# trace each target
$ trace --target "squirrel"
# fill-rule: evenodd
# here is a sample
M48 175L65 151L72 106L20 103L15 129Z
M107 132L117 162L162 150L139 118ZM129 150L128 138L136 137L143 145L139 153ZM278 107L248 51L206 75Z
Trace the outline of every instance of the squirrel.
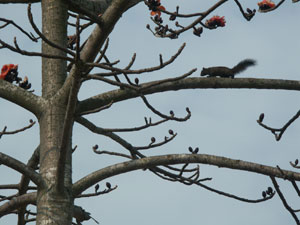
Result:
M225 67L221 66L219 67L215 67L203 68L201 72L201 76L209 75L207 76L210 77L215 77L220 76L218 77L223 77L230 78L228 77L234 78L235 75L245 70L250 66L252 66L256 65L256 61L252 59L245 59L232 68Z

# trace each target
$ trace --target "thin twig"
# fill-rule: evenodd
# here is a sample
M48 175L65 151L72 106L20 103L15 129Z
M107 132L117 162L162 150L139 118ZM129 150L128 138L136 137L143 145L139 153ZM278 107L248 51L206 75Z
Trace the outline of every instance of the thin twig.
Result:
M98 192L87 194L83 194L76 196L76 198L80 198L93 197L109 193L112 191L113 191L118 188L117 184L116 186L109 189L104 189L106 190Z
M154 108L148 101L144 95L140 94L140 96L147 107L154 113L162 118L170 120L174 120L179 122L183 122L188 120L191 116L191 112L190 112L189 108L186 108L187 114L188 115L182 118L175 117L172 111L170 111L171 116L168 116L164 114L163 114Z
M299 118L300 114L300 109L285 125L281 128L273 128L266 125L262 123L262 120L257 120L258 124L266 129L270 131L274 134L276 140L279 141L286 130L293 122ZM280 134L277 134L278 133Z
M280 189L278 184L276 180L273 176L270 176L271 179L274 187L278 194L285 208L287 209L294 219L297 225L299 225L300 223L300 222L294 211L288 204L283 194Z
M18 26L14 21L3 18L0 18L0 21L6 22L7 23L1 26L0 25L0 29L4 28L5 27L9 24L11 24L21 31L23 33L31 40L35 42L39 41L38 40L38 38L34 37L34 36L31 32L30 34L23 29L21 28L23 27Z
M41 32L40 31L36 25L33 20L33 16L31 12L31 4L28 4L27 12L28 16L28 19L31 25L34 30L44 42L51 46L60 50L69 54L73 56L75 56L75 54L71 51L66 48L60 46L46 38L44 34Z
M1 133L0 131L0 140L2 136L5 135L9 135L14 134L25 131L26 130L32 127L36 122L37 121L34 121L30 120L29 122L31 123L27 126L23 127L23 128L12 131L6 131L7 127L6 125L3 130L2 131Z
M95 74L93 75L108 76L112 76L118 74L126 73L127 74L136 74L147 73L159 70L170 64L175 61L176 58L180 55L184 48L186 44L184 43L173 56L170 57L170 59L164 62L163 65L160 65L142 69L136 70L122 69L115 67L108 66L103 64L95 63L87 63L88 66L97 67L107 70L111 70L113 72L107 73Z
M2 48L6 48L14 52L18 53L22 55L31 56L37 56L47 58L59 59L68 61L73 62L74 62L73 58L56 55L47 54L38 52L30 52L20 49L20 48L17 43L16 38L14 38L14 41L15 47L11 46L13 45L8 44L0 39L0 45L1 43L0 49Z

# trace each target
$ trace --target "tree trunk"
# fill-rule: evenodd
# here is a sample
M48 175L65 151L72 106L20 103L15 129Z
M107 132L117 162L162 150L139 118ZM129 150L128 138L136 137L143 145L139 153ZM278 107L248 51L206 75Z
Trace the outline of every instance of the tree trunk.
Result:
M60 152L61 140L66 109L66 105L67 97L59 98L55 95L62 86L66 78L66 61L63 60L42 58L42 95L48 101L44 111L39 119L40 129L40 173L46 184L46 188L39 188L37 200L37 224L58 225L64 225L71 224L72 218L73 197L71 189L72 185L71 170L71 141L69 142L68 147L66 164L64 178L64 186L63 190L58 190L57 185L57 168ZM42 30L44 35L51 41L63 47L66 47L67 27L67 6L63 0L42 0ZM42 42L42 52L44 53L62 56L67 54Z

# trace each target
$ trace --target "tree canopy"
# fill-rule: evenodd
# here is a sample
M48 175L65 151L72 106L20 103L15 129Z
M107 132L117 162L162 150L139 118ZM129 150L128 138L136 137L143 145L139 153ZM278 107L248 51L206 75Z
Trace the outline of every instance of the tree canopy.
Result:
M293 208L297 209L297 194L292 182L299 173L290 164L294 165L297 155L299 125L296 121L288 127L280 141L276 141L273 134L258 124L259 116L264 113L263 125L282 128L300 110L295 102L299 91L297 56L300 48L297 38L300 32L296 29L299 18L299 3L283 2L275 10L265 13L257 13L249 22L241 12L237 1L200 2L160 1L166 11L175 12L177 4L181 14L205 12L216 3L221 5L194 28L204 27L199 36L193 27L174 39L157 37L148 28L155 32L155 25L151 19L151 10L143 2L131 1L132 3L113 28L105 55L110 62L103 60L100 68L95 68L90 74L100 74L100 80L83 81L78 97L76 113L83 117L77 118L73 130L72 147L78 145L73 154L73 182L76 187L73 192L80 194L94 193L96 184L80 186L80 179L94 171L102 169L106 179L101 179L99 191L109 190L107 194L92 199L77 198L74 204L80 206L101 223L166 223L179 224L187 221L191 224L198 224L199 220L211 224L219 223L238 224L248 218L249 223L294 224L296 220L283 205L269 175L277 177L282 192ZM32 86L30 90L23 90L5 81L1 82L0 96L17 104L1 100L2 127L7 126L1 138L1 152L26 163L40 142L38 119L28 109L39 114L34 104L42 94L41 57L25 57L3 48L0 55L2 65L9 63L17 64L20 77L27 75ZM221 191L250 200L264 199L263 192L267 198L276 194L273 198L262 203L248 204L212 193L194 184L190 187L175 182L168 182L152 175L149 169L112 177L108 174L114 171L111 166L129 160L124 158L105 155L95 155L94 151L116 152L130 156L135 154L133 146L152 146L170 139L164 146L139 152L148 156L172 154L184 154L200 166L199 179L207 179L201 183ZM200 78L201 67L218 66L233 66L245 58L254 58L258 64L232 79L222 78ZM13 37L17 37L19 47L28 51L40 52L40 40L35 44L17 28L11 24L0 30L0 39L13 46ZM11 4L2 6L6 9L0 17L12 20L37 36L27 19L27 5ZM177 53L184 42L186 46L173 63L152 73L132 74L130 70L159 67ZM1 161L1 174L7 174L1 184L19 183L20 174L7 168L5 163ZM146 126L165 119L170 121L136 132L119 132L108 129ZM31 10L35 24L41 31L41 3L32 3ZM214 16L224 16L226 24L215 29L208 29L206 21ZM246 171L259 171L234 159L252 162L257 165L267 165L270 170L264 167L266 177ZM114 76L105 76L121 68L125 68L132 60L135 52L137 56L131 68L125 71L118 76L123 84L118 86ZM142 96L133 88L145 83L166 79L172 79L144 90ZM15 130L28 125L29 119L33 119L32 128L14 135L6 135L6 131ZM144 168L141 161L132 160L128 171ZM245 14L247 8L258 9L257 2L241 2ZM160 16L163 20L163 30L167 23L170 28L175 22L169 21L169 16L162 12ZM81 45L89 36L95 25L88 28L80 37ZM0 218L4 222L15 223L17 216L13 214ZM192 18L175 18L180 21L178 27L192 23ZM0 191L2 198L15 194L14 190ZM100 107L101 112L91 115L82 115ZM76 34L74 26L69 26L68 36ZM205 159L206 154L216 156L215 161L210 157L207 167ZM217 167L229 167L231 161L232 168L245 171L228 170ZM183 123L172 121L173 116L182 120L189 119ZM40 176L31 175L31 179L37 184ZM94 13L88 17L94 20L102 17ZM70 16L69 21L75 24L77 19ZM296 171L293 175L285 173L285 170ZM91 219L82 224L95 224ZM92 121L98 128L93 127L86 119ZM187 168L198 168L193 163ZM31 211L36 212L36 207L30 206ZM125 172L119 164L120 173ZM113 65L114 70L105 68ZM111 98L102 93L110 93ZM181 172L182 164L176 174ZM177 78L185 74L186 78ZM165 35L172 35L169 30ZM128 143L120 141L119 137ZM254 220L251 215L257 215ZM80 20L81 25L86 22ZM110 64L119 60L117 64ZM164 156L157 159L164 160Z

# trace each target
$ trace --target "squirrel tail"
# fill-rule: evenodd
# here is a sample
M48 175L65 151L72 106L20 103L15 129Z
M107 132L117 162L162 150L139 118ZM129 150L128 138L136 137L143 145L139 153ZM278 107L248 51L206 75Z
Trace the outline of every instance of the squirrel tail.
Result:
M232 68L233 73L236 74L241 72L245 70L250 66L252 66L256 65L256 61L252 59L246 59L242 61Z

